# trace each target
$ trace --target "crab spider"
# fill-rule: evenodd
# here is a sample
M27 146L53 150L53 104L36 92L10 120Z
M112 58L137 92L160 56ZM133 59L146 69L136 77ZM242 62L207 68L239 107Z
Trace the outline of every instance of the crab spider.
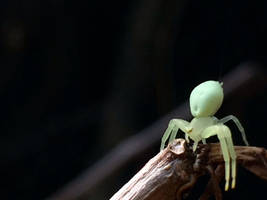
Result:
M223 101L223 92L222 83L215 81L206 81L195 87L191 93L190 98L190 108L191 112L194 117L191 123L181 119L172 119L169 123L168 127L165 132L162 138L161 145L160 149L162 150L169 137L169 143L173 141L176 137L178 130L181 129L185 134L185 138L188 143L190 137L194 142L193 147L193 151L195 151L199 142L202 141L205 145L206 139L212 136L217 135L220 142L221 149L225 163L225 191L227 191L229 187L230 171L231 167L231 179L232 177L231 189L235 188L236 178L236 155L233 144L230 129L224 124L230 120L232 120L237 126L242 135L245 144L249 145L247 141L244 129L239 121L235 116L231 115L225 117L221 119L217 119L214 115L220 107Z

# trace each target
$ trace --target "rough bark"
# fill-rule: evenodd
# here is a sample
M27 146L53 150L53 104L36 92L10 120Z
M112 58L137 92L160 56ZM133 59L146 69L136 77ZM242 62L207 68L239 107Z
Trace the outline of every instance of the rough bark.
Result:
M178 139L150 160L140 171L113 196L110 200L168 200L181 199L184 192L193 187L199 177L207 173L211 174L211 179L207 186L207 187L200 199L203 200L207 199L214 194L216 199L221 199L222 197L218 182L224 177L224 160L218 143L214 144L200 145L196 152L193 154L191 147L187 146L186 141L182 139ZM262 179L267 180L267 153L266 149L257 147L235 146L235 148L237 155L237 163L238 163ZM218 168L214 171L214 167Z

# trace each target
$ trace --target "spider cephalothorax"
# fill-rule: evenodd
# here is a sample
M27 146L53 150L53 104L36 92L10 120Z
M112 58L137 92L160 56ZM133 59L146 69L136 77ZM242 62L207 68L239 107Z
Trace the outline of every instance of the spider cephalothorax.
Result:
M195 87L191 93L190 98L190 108L191 112L194 117L191 122L179 119L172 119L169 123L168 127L164 134L162 138L161 145L161 151L164 147L166 142L169 137L169 143L173 141L176 137L178 130L181 129L185 134L185 138L188 143L190 137L194 142L193 147L193 151L195 151L197 147L199 140L206 144L206 139L212 136L217 135L220 142L221 148L225 162L225 190L228 190L229 186L230 172L230 163L231 165L231 173L232 181L231 188L235 188L236 172L236 154L235 152L230 129L223 124L230 120L234 121L242 135L242 137L246 145L248 144L245 134L244 129L237 118L232 115L227 116L221 119L217 119L214 115L220 107L223 101L223 92L222 83L215 81L206 81Z

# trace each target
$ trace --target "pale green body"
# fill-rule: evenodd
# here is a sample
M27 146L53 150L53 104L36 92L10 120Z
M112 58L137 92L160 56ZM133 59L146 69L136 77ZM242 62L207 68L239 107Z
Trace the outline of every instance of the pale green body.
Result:
M225 190L228 190L229 185L230 173L230 163L231 161L232 188L236 187L235 186L236 172L236 155L233 144L230 130L224 123L230 120L234 121L242 135L244 141L247 146L248 144L244 130L237 118L232 115L230 115L220 120L213 116L217 111L220 107L223 101L223 90L220 83L216 81L207 81L197 86L191 93L190 98L190 108L191 112L194 117L191 122L179 119L172 119L169 124L169 125L162 138L161 147L161 151L164 147L169 137L169 143L173 141L176 137L178 130L181 129L185 134L185 138L188 143L190 137L194 142L193 147L193 151L195 151L199 142L202 140L203 143L206 143L206 139L212 136L217 135L220 142L223 155L225 162L225 180L226 178Z

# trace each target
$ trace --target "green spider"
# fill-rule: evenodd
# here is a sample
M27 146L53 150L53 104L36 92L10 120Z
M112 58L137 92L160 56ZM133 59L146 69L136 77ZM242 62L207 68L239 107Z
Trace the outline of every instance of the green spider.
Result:
M164 149L165 144L169 137L169 143L173 141L176 137L178 130L181 129L185 134L185 138L188 143L190 137L194 142L193 147L193 151L195 151L200 140L206 145L206 139L212 136L217 135L218 139L219 139L222 152L225 163L225 191L227 191L229 187L230 171L230 161L231 163L231 174L232 180L231 189L235 188L236 178L236 154L235 152L230 129L224 124L230 120L234 121L242 135L243 140L246 145L249 145L247 141L244 129L239 121L235 116L231 115L225 117L221 119L217 119L214 115L218 110L222 104L224 95L223 92L222 83L215 81L206 81L195 87L191 93L190 98L190 108L191 112L194 117L191 123L181 119L172 119L169 123L168 127L165 132L162 138L160 150Z

